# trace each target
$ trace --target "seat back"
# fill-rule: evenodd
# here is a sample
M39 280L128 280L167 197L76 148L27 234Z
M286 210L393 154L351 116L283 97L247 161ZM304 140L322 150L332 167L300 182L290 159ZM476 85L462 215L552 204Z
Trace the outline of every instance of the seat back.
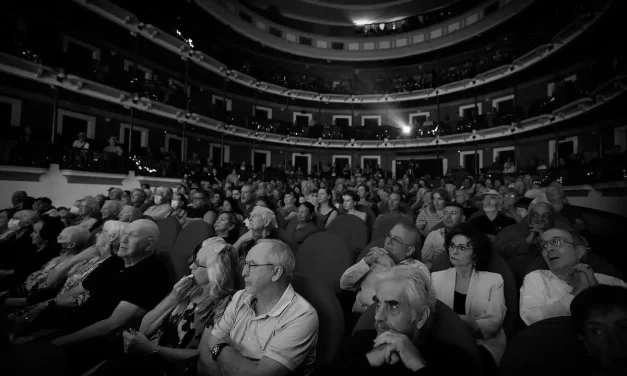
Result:
M294 290L309 302L316 310L319 321L316 363L323 364L331 360L338 349L344 334L344 318L342 309L333 291L321 281L317 281L309 276L294 274L291 282Z
M178 220L174 217L169 217L156 221L159 231L159 238L155 246L155 251L167 250L171 249L175 242L179 233L180 233L182 228Z
M572 317L564 316L539 321L524 329L508 343L507 348L500 362L500 374L504 376L526 376L536 374L560 374L564 375L575 374L582 374L577 361L582 347L572 326Z
M431 325L430 329L433 336L440 340L456 346L465 351L474 359L475 370L482 370L482 364L475 339L465 323L459 317L456 313L445 304L438 300L436 302L435 311L432 315ZM376 311L376 306L373 304L362 314L354 328L353 333L362 330L373 330L375 322L374 318ZM476 373L470 372L470 374L481 374L478 372Z
M372 234L371 239L383 238L387 232L389 232L396 224L400 223L404 223L414 227L414 224L411 218L407 216L401 215L384 216L376 222L376 226L372 230Z
M158 252L159 257L171 266L170 272L174 273L170 277L172 281L177 281L189 273L189 259L196 247L209 237L210 233L210 227L205 221L192 221L180 232L172 248L169 250Z
M352 215L342 215L333 221L328 227L326 232L337 234L351 254L353 261L368 242L368 230L365 223L357 217Z
M277 224L277 227L284 229L286 228L287 222L281 212L277 210L276 212L275 210L275 216Z
M366 213L367 216L366 223L369 235L371 233L377 216L373 210L369 206L361 204L359 204L355 206L356 211L357 210ZM370 240L368 238L366 241Z
M324 232L315 234L307 239L300 248L296 258L295 272L300 274L322 282L329 287L335 292L339 291L339 282L342 275L352 264L352 260L351 255L342 241L336 234L329 232Z
M369 244L365 246L359 254L356 260L358 262L362 260L370 250L372 248L377 247L381 247L381 249L384 245L385 239L384 237L381 237L377 238L373 238L373 239Z
M287 244L288 244L294 255L298 254L298 246L293 239L293 238L286 230L279 228L277 230L277 237L282 241Z

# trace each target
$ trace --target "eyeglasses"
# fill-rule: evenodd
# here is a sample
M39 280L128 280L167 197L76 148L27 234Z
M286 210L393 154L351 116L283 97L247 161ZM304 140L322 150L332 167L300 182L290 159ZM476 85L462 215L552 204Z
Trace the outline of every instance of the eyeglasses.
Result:
M551 245L555 247L560 248L564 246L564 244L569 244L575 246L577 246L581 244L566 241L560 238L554 238L548 241L542 241L538 244L540 244L540 249L544 251L548 249L548 245Z
M457 250L463 253L471 249L473 249L473 246L469 243L465 245L462 244L458 245L451 243L448 247L449 252L451 252Z
M390 239L390 244L394 247L399 245L400 244L407 246L411 246L411 244L407 244L402 242L398 237L395 237L389 232L385 234L386 239Z
M259 264L253 263L249 261L246 261L245 263L244 261L244 265L243 269L252 269L253 267L268 266L273 266L275 265L271 263L263 264Z

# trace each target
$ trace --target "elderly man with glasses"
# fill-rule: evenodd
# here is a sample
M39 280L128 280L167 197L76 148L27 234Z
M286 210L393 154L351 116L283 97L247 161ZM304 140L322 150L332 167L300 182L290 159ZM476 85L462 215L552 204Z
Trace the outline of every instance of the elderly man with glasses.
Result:
M421 235L415 227L402 223L398 223L386 235L383 248L379 247L375 247L371 248L364 258L346 270L343 274L340 281L340 287L344 290L358 291L355 304L353 306L353 312L363 313L368 306L373 303L372 298L374 295L375 271L372 277L369 277L370 272L382 267L390 267L396 265L410 265L419 268L429 275L428 268L418 259L414 258L417 249L420 249L421 243Z
M549 318L570 315L570 304L575 297L586 288L600 284L627 287L625 282L617 278L594 272L591 267L583 262L587 252L583 239L575 232L557 228L553 228L542 233L540 245L542 256L550 270L536 270L526 275L521 289L520 308L520 316L527 325Z
M315 309L301 296L295 292L290 282L295 263L293 254L287 245L277 240L261 240L248 252L242 273L244 280L245 288L236 293L221 318L214 326L208 341L203 338L198 366L198 375L220 376L224 374L233 375L262 375L310 374L315 360L319 320Z

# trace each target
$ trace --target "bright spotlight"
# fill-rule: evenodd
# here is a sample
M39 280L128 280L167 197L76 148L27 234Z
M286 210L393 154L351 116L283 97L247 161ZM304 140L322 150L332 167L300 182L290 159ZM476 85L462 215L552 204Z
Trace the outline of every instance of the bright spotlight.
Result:
M361 20L355 20L354 23L355 26L366 26L364 25L372 24L373 22L369 20L363 19L359 19Z
M401 127L403 134L410 134L411 132L411 127L406 125L402 125Z

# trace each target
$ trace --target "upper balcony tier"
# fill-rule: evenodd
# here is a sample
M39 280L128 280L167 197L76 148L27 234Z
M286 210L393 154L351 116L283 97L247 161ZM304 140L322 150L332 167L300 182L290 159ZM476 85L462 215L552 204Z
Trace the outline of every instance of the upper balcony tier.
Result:
M332 103L382 103L431 98L476 87L511 75L555 53L586 30L607 11L612 1L605 4L588 0L578 0L576 6L569 2L561 7L551 7L540 1L533 8L534 22L544 27L529 27L527 14L517 17L509 24L491 31L467 44L426 56L374 63L346 64L299 58L270 49L261 47L214 20L207 19L208 15L191 5L176 10L184 13L165 19L162 12L143 12L139 16L106 1L88 2L84 7L169 50L231 81L262 92L295 99ZM213 30L208 34L202 25L211 24Z

